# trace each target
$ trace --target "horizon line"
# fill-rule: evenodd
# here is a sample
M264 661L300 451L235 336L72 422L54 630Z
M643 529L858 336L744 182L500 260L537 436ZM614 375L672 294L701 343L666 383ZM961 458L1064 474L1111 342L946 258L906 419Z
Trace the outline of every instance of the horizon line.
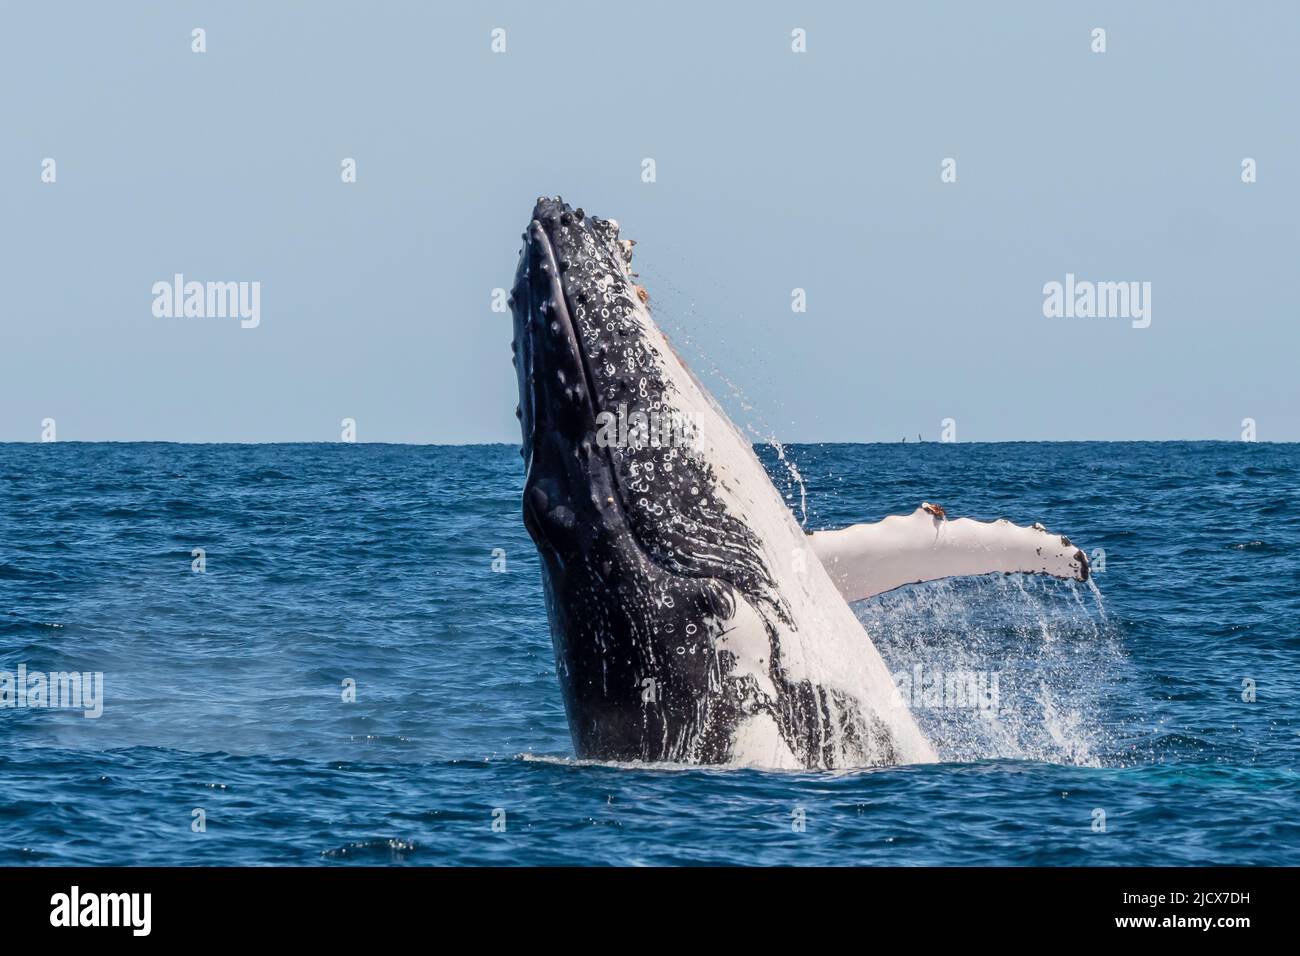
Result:
M1211 438L1143 439L1022 439L942 441L938 440L854 441L761 440L750 442L754 447L795 446L865 445L895 446L910 445L1086 444L1247 444L1289 445L1300 443L1296 440L1254 440ZM80 445L103 444L126 445L142 444L259 446L266 445L375 445L399 447L436 447L455 448L478 447L521 447L521 442L495 441L465 442L368 441L316 440L293 439L285 440L216 440L134 439L61 439L46 441L38 440L0 440L0 445Z

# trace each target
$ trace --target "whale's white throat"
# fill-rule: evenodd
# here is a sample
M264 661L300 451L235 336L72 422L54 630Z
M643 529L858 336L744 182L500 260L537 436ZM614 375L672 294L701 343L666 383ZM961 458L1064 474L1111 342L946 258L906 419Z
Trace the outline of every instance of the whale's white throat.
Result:
M680 453L696 459L718 477L712 492L717 508L752 529L771 579L770 603L743 604L719 644L736 656L736 669L775 697L777 693L768 675L774 631L784 676L824 691L838 690L818 702L831 713L825 725L825 744L836 767L933 761L938 758L899 696L886 664L812 548L812 541L793 515L758 458L751 443L672 348L638 296L630 303L648 349L668 386L663 400L677 413L694 423L693 439ZM730 760L737 764L784 768L803 767L782 738L771 715L760 712L738 725ZM652 507L652 494L643 507ZM774 609L785 610L785 620Z

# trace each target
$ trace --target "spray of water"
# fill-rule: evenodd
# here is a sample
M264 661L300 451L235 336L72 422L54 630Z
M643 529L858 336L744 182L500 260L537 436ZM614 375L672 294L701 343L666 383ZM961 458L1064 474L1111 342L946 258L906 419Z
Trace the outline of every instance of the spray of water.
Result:
M798 496L800 524L807 525L807 497L806 484L795 463L787 455L785 446L777 439L775 431L770 424L758 411L743 389L720 369L701 349L690 329L700 321L693 301L673 283L657 273L648 272L655 291L653 310L656 321L681 356L694 368L707 370L707 377L722 385L742 415L732 415L733 422L755 443L772 449Z
M1114 762L1117 731L1107 723L1125 657L1116 631L1107 621L1099 592L1068 582L1015 575L992 575L909 586L855 605L855 611L895 676L901 694L943 760L960 761L1008 758L1092 766Z

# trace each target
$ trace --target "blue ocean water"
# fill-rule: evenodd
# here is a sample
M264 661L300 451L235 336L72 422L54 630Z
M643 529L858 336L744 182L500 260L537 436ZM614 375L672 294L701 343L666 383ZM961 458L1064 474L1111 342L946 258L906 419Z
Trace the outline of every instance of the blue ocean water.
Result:
M1300 864L1300 636L1300 445L1216 443L922 444L787 447L804 485L765 447L765 463L811 529L873 519L937 500L953 515L1043 522L1106 560L1092 587L1042 578L994 577L912 586L855 606L892 669L996 674L1001 704L994 715L950 706L915 710L945 760L942 764L840 772L780 772L597 765L573 761L543 608L536 555L520 521L521 460L514 446L64 444L0 446L0 670L103 672L103 715L33 707L0 709L0 864L1067 864Z

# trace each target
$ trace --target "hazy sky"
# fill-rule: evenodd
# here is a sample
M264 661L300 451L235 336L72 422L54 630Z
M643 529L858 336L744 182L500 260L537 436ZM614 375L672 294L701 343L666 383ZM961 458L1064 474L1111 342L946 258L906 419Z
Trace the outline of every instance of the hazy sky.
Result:
M1237 438L1250 416L1261 440L1300 440L1300 321L1295 274L1300 257L1300 6L1289 3L996 4L414 3L61 3L9 0L0 4L0 268L5 294L0 330L0 440L36 440L50 417L61 440L332 441L350 416L362 441L518 441L508 316L491 311L493 288L509 286L534 197L553 193L622 223L662 324L709 383L715 365L739 390L714 389L735 416L792 441L935 439L951 417L959 440ZM1139 329L1126 318L1045 318L1043 286L1070 273L1082 280L1151 282L1151 326ZM260 325L242 329L237 318L156 318L152 286L178 273L190 280L260 282ZM791 52L792 29L806 29L807 53ZM191 52L193 28L205 28L207 53ZM940 182L944 158L956 159L957 182ZM791 311L792 289L806 289L807 312ZM341 182L341 162L356 159L357 182ZM1257 183L1241 182L1245 157L1257 161ZM491 52L492 29L505 29L506 53ZM1106 29L1106 53L1092 52L1094 27ZM654 158L657 181L641 182L644 158ZM42 182L44 159L55 159L56 182Z

